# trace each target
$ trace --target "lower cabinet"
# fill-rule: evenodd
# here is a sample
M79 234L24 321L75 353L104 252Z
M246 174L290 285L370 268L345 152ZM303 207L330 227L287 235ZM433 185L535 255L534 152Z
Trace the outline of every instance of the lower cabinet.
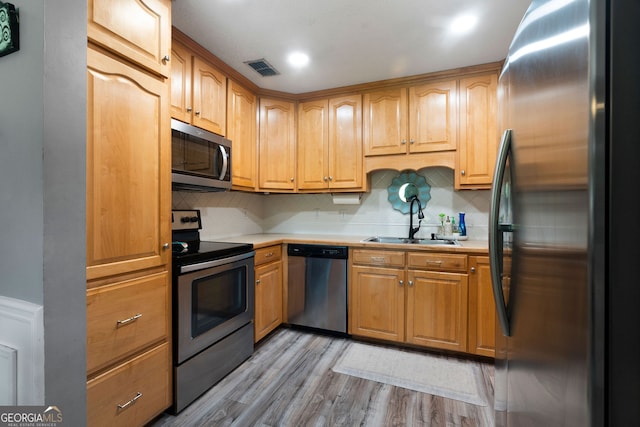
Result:
M148 422L158 414L158 409L162 410L171 405L171 373L169 360L171 356L169 344L165 342L106 372L88 381L87 386L87 412L89 423L92 427L109 426L140 426Z
M489 258L482 256L471 256L469 259L469 312L468 351L473 354L492 357L495 357L496 312L492 288L492 283L490 269Z
M353 249L351 255L349 322L349 333L353 335L463 352L467 351L467 312L468 294L467 255L358 249Z
M257 342L281 324L283 320L283 282L282 259L282 250L280 245L276 245L256 250L255 263L255 313L254 317L255 327L255 334L254 341Z

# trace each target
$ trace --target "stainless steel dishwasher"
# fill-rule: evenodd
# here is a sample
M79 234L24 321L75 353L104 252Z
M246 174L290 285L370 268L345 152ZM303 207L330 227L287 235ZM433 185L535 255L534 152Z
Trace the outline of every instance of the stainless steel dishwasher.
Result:
M343 333L347 333L347 270L348 248L344 246L334 246L299 244L288 244L288 324L296 325Z

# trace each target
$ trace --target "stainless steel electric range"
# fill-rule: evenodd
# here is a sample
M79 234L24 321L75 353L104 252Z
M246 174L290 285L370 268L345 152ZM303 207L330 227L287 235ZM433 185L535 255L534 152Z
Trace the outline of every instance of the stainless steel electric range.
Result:
M172 412L179 412L248 358L253 353L254 333L254 253L252 244L200 241L199 231L202 227L200 210L173 210L172 216L173 306L173 335L174 401Z

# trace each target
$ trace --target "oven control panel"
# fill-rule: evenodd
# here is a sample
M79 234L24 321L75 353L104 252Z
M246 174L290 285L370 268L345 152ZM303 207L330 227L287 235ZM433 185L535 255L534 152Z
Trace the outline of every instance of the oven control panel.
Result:
M202 227L200 210L172 210L172 231L181 230L200 230Z

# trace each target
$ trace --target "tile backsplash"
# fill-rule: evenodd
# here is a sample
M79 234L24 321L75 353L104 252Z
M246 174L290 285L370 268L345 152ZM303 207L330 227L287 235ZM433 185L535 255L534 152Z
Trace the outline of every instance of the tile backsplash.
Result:
M203 217L203 228L200 238L209 240L245 234L264 233L292 233L403 236L408 234L409 216L393 209L389 201L387 188L398 172L390 170L384 170L371 173L371 191L363 194L359 205L335 205L330 194L262 194L238 192L202 193L173 192L173 209L200 209ZM488 215L490 203L490 190L453 191L454 177L452 169L440 167L419 169L431 188L429 200L424 211L425 217L417 237L429 237L432 232L436 232L439 221L438 213L453 215L458 221L458 212L466 212L467 233L471 239L486 240L488 233ZM418 219L414 214L414 225Z

